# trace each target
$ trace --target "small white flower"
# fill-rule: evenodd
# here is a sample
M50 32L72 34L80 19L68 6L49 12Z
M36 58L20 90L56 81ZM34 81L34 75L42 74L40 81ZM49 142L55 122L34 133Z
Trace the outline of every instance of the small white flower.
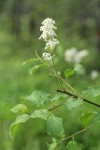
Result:
M84 49L85 50L82 50L76 53L74 60L75 60L75 63L80 63L83 59L84 57L88 56L89 52L88 51Z
M42 34L39 38L39 39L43 39L46 43L50 38L52 38L57 35L56 34L53 30L47 30L49 31L45 30L44 30Z
M93 80L94 80L99 76L99 72L96 70L92 70L90 76L92 81Z
M42 26L40 27L40 31L42 31L43 32L39 39L43 39L46 43L50 38L54 38L52 37L56 36L56 34L54 30L58 28L54 26L55 22L56 21L52 20L52 18L48 18L46 19L42 22Z
M49 18L45 19L42 23L42 25L49 24L55 24L55 22L56 21L52 20L52 18Z
M58 39L51 39L53 40L49 40L46 44L45 50L46 49L54 50L55 46L60 43L59 42L59 41L56 40Z
M52 57L50 53L43 53L42 56L45 62L46 61L51 61L52 59Z
M82 50L78 52L76 48L72 47L74 48L69 49L65 51L65 61L69 62L80 63L83 59L85 57L90 53L86 50Z
M77 52L76 48L72 47L72 48L65 51L65 61L70 62L74 62L74 58Z

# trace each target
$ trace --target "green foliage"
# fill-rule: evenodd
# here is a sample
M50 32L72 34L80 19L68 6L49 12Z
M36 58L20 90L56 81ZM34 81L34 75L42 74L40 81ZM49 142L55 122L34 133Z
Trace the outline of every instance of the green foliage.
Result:
M39 109L41 110L35 110L34 113L33 113L29 116L32 118L39 118L44 120L48 120L47 119L50 113L48 110L44 109Z
M64 71L64 74L66 78L68 78L73 75L74 75L74 70L72 69L68 69Z
M16 60L11 60L9 58L5 64L0 66L0 67L5 66L5 71L6 70L4 74L8 73L8 76L6 80L5 78L6 83L5 87L1 85L1 90L2 88L4 92L2 95L5 95L5 99L4 96L2 98L4 102L1 103L0 110L1 110L0 117L3 118L2 111L8 118L2 121L1 122L1 126L5 129L3 130L7 129L6 122L9 126L10 119L12 120L12 118L10 118L9 120L9 113L5 113L4 109L2 108L8 108L9 111L9 108L7 102L10 96L10 103L12 98L12 105L13 103L13 93L16 93L15 103L19 101L18 100L19 95L23 95L29 92L31 88L40 89L41 89L41 86L46 89L47 88L52 93L57 90L57 85L53 79L54 83L54 84L48 88L48 85L46 86L45 87L42 81L48 81L48 79L44 75L40 76L40 74L36 74L33 79L30 80L27 76L25 76L25 72L17 74L18 69L22 71L23 69L19 67L21 63L19 57L23 57L23 50L22 52L22 56L19 54L18 59L16 53L17 55L18 51L14 51L15 54L17 59L17 65L15 65L16 61ZM31 110L28 106L28 111L26 106L22 104L19 104L10 110L14 112L15 113L22 114L24 114L17 117L15 122L11 125L10 129L10 134L12 138L13 138L17 129L18 125L25 122L31 117L32 119L39 118L45 120L47 124L47 131L51 136L58 137L63 137L64 133L64 130L62 124L62 118L55 117L49 110L51 109L47 108L45 109L35 110L33 113L34 108L34 106L31 113L30 109ZM34 125L30 123L25 131L25 133L22 131L23 134L20 134L19 138L15 141L15 145L11 147L17 149L26 149L30 150L32 148L31 144L36 143L37 147L34 146L34 149L39 150L37 149L45 150L44 146L42 147L45 135L42 134L42 139L40 135L42 129L42 125L40 122L38 123L34 121ZM49 98L49 94L46 93L42 91L35 91L30 95L25 98L29 101L31 105L35 105L37 107L42 107L40 106L47 107L46 103L50 105L52 101L56 101L57 106L59 106L59 102L56 100L60 100L68 98L68 96L66 94L62 94L58 93L51 99ZM43 66L49 66L46 62L44 64L43 61L39 56L37 52L35 51L36 58L31 59L23 63L25 64L30 63L35 63L31 69L29 70L31 75L34 72L38 69ZM75 70L70 69L66 70L65 73L65 77L68 78L76 73L76 74L83 75L85 72L83 68L80 64L77 64L74 69ZM77 100L71 97L69 102L69 98L68 100L68 104L66 100L65 107L66 107L70 110L74 108L80 107L83 103L83 100L79 98ZM64 121L65 125L67 121L67 124L68 128L70 127L70 123L73 115L73 111L66 114L65 113L63 109L62 110L63 107L57 111L54 111L55 115L56 113L62 115L65 119ZM71 46L74 41L74 44L81 48L83 48L86 43L89 43L83 40L79 40L80 38L75 35L76 39L70 36L68 40L72 42L67 42L67 47ZM25 44L26 45L20 48L24 50L25 57L30 57L29 51L25 54L25 47L28 51L29 49L29 45L33 46L33 38L31 43L28 41L27 45L24 41ZM11 150L11 148L8 148L9 143L2 139L7 138L7 131L4 132L4 138L1 134L1 140L5 142L4 145L6 145L3 149L9 149ZM71 81L74 86L78 89L82 89L81 82L81 80L77 81L72 80ZM83 115L83 123L88 123L92 119L91 115ZM48 146L49 150L52 150L56 147L57 143L56 139L53 139L52 143ZM89 149L90 148L90 144L95 141L93 137L92 142L88 141L89 142L88 147L85 142L84 147L85 147ZM71 147L69 143L69 149L73 148L78 150L77 146L75 145L78 145L74 143ZM100 120L100 112L99 112L94 115L97 120ZM64 52L63 49L65 49L66 43L62 48L60 52L62 56ZM80 112L85 112L85 108L81 107L83 109L79 110L78 114L80 114ZM74 129L78 128L79 124L78 125L76 120L75 124ZM18 43L16 41L15 49L18 49L19 47ZM7 71L6 69L7 69L6 65L8 65L9 59L11 62L11 64L10 63ZM53 5L60 6L57 4L62 4L62 2L58 2ZM64 68L64 64L63 62L61 66L60 64L62 71ZM54 73L51 73L52 76L57 77L56 73L52 72ZM81 135L80 139L81 141L85 139ZM56 105L51 107L53 107L53 109L57 108ZM95 95L99 95L99 94L98 90ZM6 53L6 49L3 49L4 53ZM1 71L1 75L4 70L2 68ZM41 10L47 7L46 6L46 4ZM50 68L48 69L52 69L52 67L50 63ZM13 85L9 84L8 80L10 83L14 83ZM89 84L87 80L85 85ZM63 22L63 23L65 27L66 22ZM39 2L39 6L41 9L41 5ZM62 23L58 21L60 25ZM62 46L65 41L61 40L63 41ZM39 45L39 46L41 50L41 45ZM12 68L11 65L12 64L14 64ZM58 76L62 75L61 74L59 75L57 71ZM21 85L17 85L18 82ZM89 110L92 107L88 107ZM12 37L11 35L11 40L13 40ZM13 71L14 68L18 68L16 69ZM39 65L40 62L43 63ZM9 71L10 67L12 69ZM5 106L5 102L7 106L8 107ZM70 35L70 31L68 31L69 33ZM7 48L9 47L7 44ZM20 74L24 74L24 75L20 75ZM66 86L63 88L67 88ZM18 147L16 146L21 145ZM52 11L49 12L52 13ZM57 148L60 149L60 147ZM52 1L54 4L53 0ZM26 4L25 7L27 6ZM58 48L57 51L58 53ZM10 57L11 59L11 54ZM3 84L2 80L1 81ZM36 86L35 84L36 81ZM30 133L29 131L30 128ZM34 137L35 134L35 139ZM47 137L46 138L48 141Z
M98 96L100 95L100 86L96 87L88 87L85 91L84 89L83 94L89 95L93 97Z
M38 54L37 50L35 50L35 54L38 60L41 60L39 61L43 62L39 55Z
M84 102L83 99L79 98L77 99L73 98L69 98L65 103L64 105L65 107L66 108L70 110L72 110L72 109L80 107L82 105L83 105Z
M94 120L98 122L100 122L100 111L97 111L95 115L94 116Z
M80 146L80 144L73 140L69 142L66 147L66 150L82 150Z
M55 137L62 137L64 135L64 131L62 123L62 118L59 118L55 116L52 114L50 114L47 120L47 132L50 136L51 135Z
M27 107L25 105L21 104L18 104L12 108L11 111L14 113L26 113L27 111Z
M80 75L84 75L85 73L86 72L84 67L80 64L76 64L74 68L75 74Z
M55 96L51 99L51 103L52 101L56 101L62 98L66 98L69 97L65 94L61 93L56 93Z
M28 63L32 63L30 62L34 63L32 62L38 62L40 60L36 58L31 58L33 59L25 60L27 61L23 62L23 66L24 65Z
M41 67L43 67L49 65L45 62L43 63L38 65L34 65L33 67L29 69L29 74L32 75L35 71Z
M50 102L50 98L48 97L51 95L43 91L38 90L34 90L36 91L33 91L31 95L27 96L26 97L26 101L27 99L30 103L31 102L32 105L37 105L35 106L40 107L44 104L46 104Z
M93 121L93 117L98 113L96 112L87 112L89 113L84 113L82 114L80 119L81 119L82 124L87 125L92 119Z
M54 137L52 140L52 143L50 144L48 144L48 150L54 150L57 145L57 141Z
M19 124L24 123L28 121L30 117L28 114L23 114L19 116L18 116L15 121L15 122L11 124L10 129L10 135L13 140L15 135L15 134Z

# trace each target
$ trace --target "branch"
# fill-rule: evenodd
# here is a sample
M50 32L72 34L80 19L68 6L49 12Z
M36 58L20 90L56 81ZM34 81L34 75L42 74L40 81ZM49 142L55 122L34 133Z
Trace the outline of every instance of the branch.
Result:
M74 96L72 97L77 98L79 97L65 90L59 90L58 88L57 92L65 93L66 94L70 96ZM85 98L81 97L80 98L84 99L82 100L97 107L100 107L100 105L93 102Z
M100 123L100 122L97 122L93 124L77 132L63 139L59 142L58 142L57 146L58 145L64 141L70 138L72 138L77 135L81 133L94 126L98 123Z
M57 89L57 92L60 92L68 95L73 97L77 99L79 97L69 92L64 89L65 90L61 90ZM84 101L97 107L100 107L100 105L93 102L85 98L81 97L83 100ZM58 105L57 105L52 108L51 108L47 110L52 111L57 108L63 105L63 103L62 103Z
M63 103L62 103L58 105L57 105L52 108L48 109L48 111L51 111L63 105Z

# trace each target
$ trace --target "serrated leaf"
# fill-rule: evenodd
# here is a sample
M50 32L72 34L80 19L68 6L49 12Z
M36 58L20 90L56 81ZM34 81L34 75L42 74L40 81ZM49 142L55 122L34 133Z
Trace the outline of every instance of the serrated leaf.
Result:
M82 150L80 144L75 141L72 141L68 142L67 147L66 145L66 150Z
M55 116L52 114L50 114L47 120L47 133L55 137L62 137L64 133L64 129L62 123L62 118L59 118Z
M54 150L57 145L57 141L54 137L51 144L48 144L48 150Z
M82 114L80 119L82 123L82 124L86 125L90 122L93 117L94 116L98 113L96 112L91 112L87 113L84 113Z
M19 124L24 123L28 120L29 120L30 116L28 114L24 114L19 116L18 116L15 121L15 122L11 124L10 129L10 136L13 140L14 137Z
M41 67L49 65L46 63L48 62L45 62L39 65L35 65L31 68L29 70L29 74L32 75L35 71Z
M10 110L14 113L23 113L27 112L27 107L26 106L22 104L19 104L17 105Z
M76 64L74 68L75 73L79 75L84 75L86 72L84 67L80 64Z
M39 118L44 120L48 120L47 119L50 113L48 110L44 109L39 109L41 110L35 110L34 113L32 113L30 117L33 118Z
M51 100L51 101L55 101L60 99L61 98L67 98L68 96L68 95L61 93L56 93L56 94Z
M31 58L33 59L25 60L27 61L23 62L23 65L28 64L26 63L36 62L40 60L36 58Z
M84 89L83 94L91 95L92 97L99 96L100 94L100 86L96 87L88 87L85 91Z
M65 103L64 105L65 107L66 108L70 110L81 106L84 102L83 99L79 98L77 99L73 98L69 98Z
M68 78L73 75L74 75L74 70L72 69L68 69L64 71L64 74L66 78Z
M33 91L31 95L27 96L26 99L32 103L32 104L37 106L38 107L43 106L41 105L46 104L50 102L49 96L51 95L43 91L38 90L34 90L36 91Z

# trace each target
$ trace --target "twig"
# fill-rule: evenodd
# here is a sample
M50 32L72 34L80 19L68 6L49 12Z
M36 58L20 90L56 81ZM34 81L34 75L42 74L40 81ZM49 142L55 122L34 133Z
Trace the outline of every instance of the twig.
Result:
M57 92L65 93L66 94L70 96L74 96L72 97L77 98L79 97L75 95L65 90L59 90L58 88ZM85 98L81 97L80 98L84 99L82 100L84 101L95 106L100 107L100 105L93 102Z
M51 111L63 105L63 103L62 103L58 105L57 105L52 108L48 109L48 111Z
M61 90L57 89L57 92L60 92L66 94L70 96L72 96L72 97L77 99L79 97L69 92L64 89L65 90ZM100 107L100 105L93 102L85 98L81 97L83 100L84 101L97 107ZM52 111L57 108L63 105L65 103L60 103L62 104L57 105L52 108L51 108L47 110Z
M63 139L59 142L58 142L57 146L58 145L64 141L70 138L72 138L77 135L81 133L94 126L99 123L100 123L100 122L97 122L93 124L77 132Z

